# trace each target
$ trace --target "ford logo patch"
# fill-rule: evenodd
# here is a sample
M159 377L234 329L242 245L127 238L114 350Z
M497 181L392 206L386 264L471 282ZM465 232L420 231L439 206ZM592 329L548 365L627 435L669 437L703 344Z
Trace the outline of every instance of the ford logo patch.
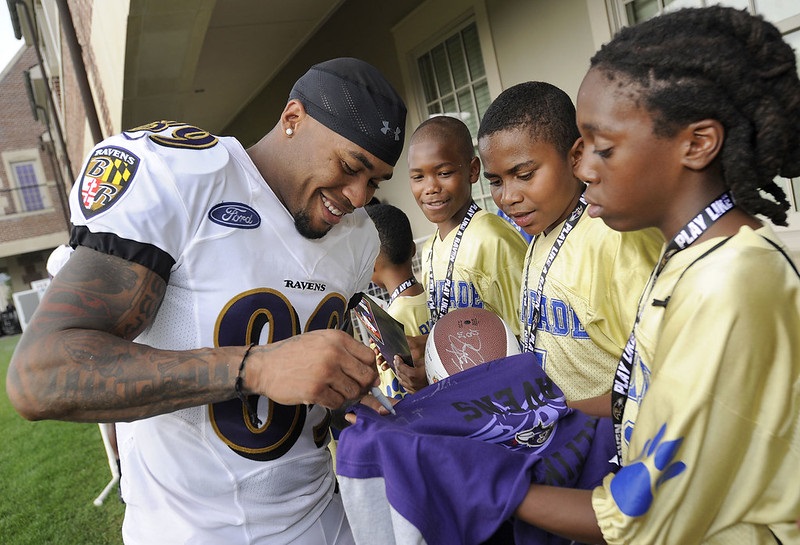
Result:
M209 211L208 216L211 221L224 226L241 229L254 229L260 226L261 219L258 213L251 207L242 203L230 202L232 203L222 203L215 206Z

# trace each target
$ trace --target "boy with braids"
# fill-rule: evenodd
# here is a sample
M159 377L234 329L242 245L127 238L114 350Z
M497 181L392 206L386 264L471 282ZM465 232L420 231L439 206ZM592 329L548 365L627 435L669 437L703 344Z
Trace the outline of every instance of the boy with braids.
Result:
M409 219L403 211L391 205L380 203L364 207L378 230L380 242L380 250L375 262L372 282L384 289L391 295L386 311L403 325L407 335L413 337L427 334L430 328L426 294L422 286L414 276L412 259L416 253L416 248ZM405 396L406 392L399 382L396 375L379 355L378 359L381 388L388 397L401 398Z
M800 531L795 523L800 507L800 276L771 228L757 214L784 225L789 204L773 178L800 176L800 86L794 53L774 26L741 10L715 7L677 11L623 30L594 56L577 98L577 121L585 145L578 176L586 182L587 213L621 232L656 226L668 242L640 301L636 322L615 376L613 420L623 467L592 491L532 485L515 514L525 522L581 541L615 543L800 543Z
M524 82L503 91L485 112L478 134L479 152L495 203L525 232L535 237L528 249L522 272L521 323L523 351L535 353L540 364L573 405L591 414L610 415L611 379L633 323L638 298L659 255L664 240L655 228L625 234L613 231L599 219L585 215L584 183L575 176L574 169L581 157L582 145L576 123L574 104L564 91L546 82Z

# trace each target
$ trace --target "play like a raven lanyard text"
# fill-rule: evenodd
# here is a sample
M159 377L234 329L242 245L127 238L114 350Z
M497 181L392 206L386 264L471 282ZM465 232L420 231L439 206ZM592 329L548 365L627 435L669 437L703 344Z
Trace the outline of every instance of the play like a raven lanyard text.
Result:
M393 290L389 300L388 305L391 305L393 302L400 294L414 285L417 284L417 280L412 276L404 281Z
M457 253L465 230L473 217L480 208L473 200L455 235L451 248L446 276L442 289L441 298L437 307L436 298L436 289L433 270L433 257L434 245L438 236L438 229L433 238L429 254L429 276L428 289L429 293L427 302L431 317L431 325L447 313L449 309L453 269Z
M524 352L534 352L536 333L541 313L541 307L545 280L551 266L563 246L568 235L576 225L586 208L587 203L582 194L576 206L565 221L560 232L553 245L542 268L532 309L530 322L526 320L531 303L531 299L528 288L528 280L530 264L533 254L533 246L536 242L536 237L532 242L525 265L525 275L523 283L522 316L525 327L522 346Z
M645 292L640 300L636 319L616 370L611 394L612 400L612 414L617 452L617 462L620 466L622 462L622 417L628 397L631 375L637 351L635 332L642 315L642 301L646 300L669 259L695 241L705 232L720 218L735 206L730 193L726 192L719 196L683 227L668 244L663 256L652 274Z

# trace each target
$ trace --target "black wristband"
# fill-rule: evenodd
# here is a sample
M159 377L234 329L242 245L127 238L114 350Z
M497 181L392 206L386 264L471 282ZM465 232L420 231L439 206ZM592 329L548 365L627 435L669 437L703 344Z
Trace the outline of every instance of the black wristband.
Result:
M244 369L246 360L252 348L257 343L251 343L246 349L242 358L235 383L235 392L237 396L241 401L250 424L255 428L259 428L261 425L261 421L257 414L257 400L258 396L248 396L243 393L242 388L243 382L242 373Z

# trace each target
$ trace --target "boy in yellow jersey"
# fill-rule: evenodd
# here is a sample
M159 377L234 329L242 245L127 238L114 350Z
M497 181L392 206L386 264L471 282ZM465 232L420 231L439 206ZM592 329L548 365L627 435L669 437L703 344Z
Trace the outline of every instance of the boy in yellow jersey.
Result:
M577 94L577 121L584 143L584 155L577 173L587 182L588 214L623 232L656 226L669 242L642 296L635 325L614 377L615 408L613 418L622 467L592 491L532 485L516 513L520 519L572 539L593 543L800 544L797 520L800 508L800 274L767 220L785 226L790 203L774 177L800 177L800 90L795 53L775 26L740 9L716 7L675 11L622 30L596 54Z
M499 315L519 335L519 304L520 272L527 246L526 242L514 228L500 217L480 209L472 199L471 190L480 173L480 160L475 155L469 130L461 120L447 116L436 116L420 124L410 139L408 157L411 190L424 215L438 228L422 249L422 279L432 323L452 309L473 307L485 308ZM401 384L412 393L427 384L423 357L414 359L414 366L396 366Z
M386 311L403 325L407 335L413 337L427 334L430 328L426 294L422 286L415 277L413 271L412 259L417 252L409 220L405 213L397 207L387 204L379 203L365 207L378 232L380 240L380 250L374 266L372 282L384 289L391 295ZM379 356L378 360L382 391L389 397L402 398L406 393L391 368Z
M663 240L656 229L622 234L612 230L601 220L587 216L582 197L585 185L572 171L580 160L582 147L575 119L575 109L569 96L559 88L545 82L526 82L514 86L502 92L486 111L478 133L479 152L495 203L525 232L535 237L528 249L522 272L521 314L523 351L534 352L545 371L563 391L569 402L593 399L577 406L593 414L610 415L610 392L613 374L633 323L638 298L660 253Z

